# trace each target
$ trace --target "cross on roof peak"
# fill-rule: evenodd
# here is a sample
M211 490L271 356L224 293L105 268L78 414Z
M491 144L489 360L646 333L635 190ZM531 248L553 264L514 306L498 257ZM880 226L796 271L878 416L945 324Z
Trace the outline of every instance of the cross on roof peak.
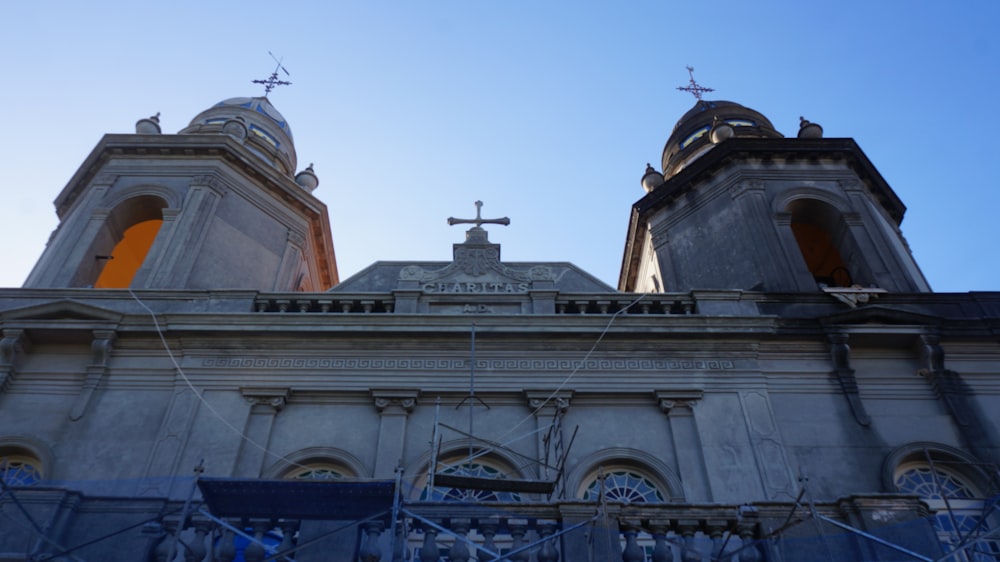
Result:
M483 205L482 201L476 200L475 204L477 211L476 219L461 219L450 217L447 219L448 225L463 224L474 224L476 229L481 229L481 224L497 224L506 226L510 224L510 220L508 217L504 217L496 219L485 219L481 218L481 209Z
M252 83L265 85L265 98L275 87L283 85L291 85L291 82L278 79L278 71L280 70L290 77L290 73L282 66L283 56L280 60L272 54L269 50L268 53L276 62L276 66L273 72L268 78L263 80L257 79L252 81Z
M714 91L714 89L702 86L697 83L693 77L694 68L690 66L686 66L689 73L689 85L687 86L677 87L678 90L690 93L698 100L702 100L702 95L705 93Z

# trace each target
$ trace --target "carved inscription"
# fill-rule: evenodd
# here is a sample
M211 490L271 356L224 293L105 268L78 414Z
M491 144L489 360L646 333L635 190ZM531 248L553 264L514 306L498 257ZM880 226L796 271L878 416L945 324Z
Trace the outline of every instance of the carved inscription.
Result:
M512 283L510 282L438 282L436 283L425 283L422 288L424 292L433 293L526 293L529 289L529 283L525 282Z

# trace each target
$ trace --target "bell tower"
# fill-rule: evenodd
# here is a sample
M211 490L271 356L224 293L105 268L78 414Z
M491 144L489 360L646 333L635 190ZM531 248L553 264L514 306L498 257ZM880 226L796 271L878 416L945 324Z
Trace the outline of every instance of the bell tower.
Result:
M802 119L796 138L784 138L764 115L734 102L700 100L678 121L663 150L662 174L649 165L641 183L648 194L633 205L618 289L631 292L686 291L694 289L731 289L776 292L809 292L832 288L874 288L894 292L926 292L930 290L899 229L906 208L855 142L848 138L823 138L821 126Z
M327 209L312 193L319 181L311 165L295 175L297 161L290 126L266 97L226 99L200 113L179 134L162 134L158 115L138 121L135 134L105 134L54 202L60 222L24 287L64 288L69 287L171 289L252 289L270 291L324 291L339 282Z

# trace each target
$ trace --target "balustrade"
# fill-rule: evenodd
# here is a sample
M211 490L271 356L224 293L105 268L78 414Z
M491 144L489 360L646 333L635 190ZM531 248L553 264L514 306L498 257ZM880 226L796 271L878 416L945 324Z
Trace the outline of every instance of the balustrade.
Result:
M757 526L754 520L728 519L622 519L619 524L622 535L622 562L756 562L764 560L757 544Z
M227 521L225 525L198 515L189 519L181 533L175 540L178 521L168 519L158 526L148 528L143 532L151 537L149 561L154 562L232 562L240 557L247 562L260 562L276 553L295 547L295 536L299 529L299 521L258 519ZM361 558L365 562L381 560L377 558ZM238 529L242 534L233 530Z
M486 514L481 506L452 506L430 504L410 507L396 526L396 541L390 540L389 529L385 521L373 520L355 527L358 538L356 554L326 552L327 559L367 562L500 562L559 562L591 551L593 536L612 538L610 553L616 552L622 562L759 562L765 560L762 549L758 546L759 528L756 516L737 516L732 508L702 508L691 513L676 505L622 506L611 510L617 514L582 519L576 528L563 521L559 507L554 505L523 506L518 517L508 516L498 510ZM261 562L274 554L294 548L298 540L299 522L290 520L248 519L222 522L196 514L187 523L175 542L177 520L168 520L145 532L151 537L149 561L154 562ZM309 560L317 559L315 553L306 555L310 547L303 546L303 550L289 556L290 561L300 555Z
M301 293L279 293L275 294L261 294L255 299L254 310L259 313L307 313L330 314L392 314L396 305L394 295L351 294L335 295L328 293L305 294ZM619 313L624 309L628 315L690 315L696 313L696 301L690 295L678 294L668 294L648 295L641 298L635 294L626 294L609 298L606 294L596 295L566 295L555 298L555 313L560 314L575 314L606 315ZM510 299L523 298L516 295L508 295Z

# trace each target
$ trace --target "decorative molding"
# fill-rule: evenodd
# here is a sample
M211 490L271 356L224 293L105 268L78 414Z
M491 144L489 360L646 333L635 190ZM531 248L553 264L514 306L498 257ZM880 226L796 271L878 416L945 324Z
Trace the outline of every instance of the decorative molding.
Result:
M292 229L288 229L287 238L290 243L300 248L305 247L305 235Z
M845 192L858 191L864 191L864 184L857 179L852 178L850 179L843 179L839 181L839 184Z
M831 357L835 369L831 373L838 381L848 401L857 422L861 425L866 427L871 424L871 418L867 413L861 398L854 371L850 365L850 348L848 344L849 336L845 333L832 333L827 335L830 346Z
M225 184L220 179L213 175L199 175L201 176L196 176L191 179L191 187L207 187L213 192L221 196L226 194L227 188Z
M22 329L4 329L0 341L0 395L4 392L16 376L16 366L21 356L30 351L31 343L26 331Z
M94 338L91 345L92 361L86 370L83 385L68 415L71 421L77 421L82 418L91 401L94 392L107 372L114 341L117 339L117 332L113 330L94 330L92 333Z
M846 303L850 308L855 308L859 305L867 304L871 300L877 299L880 294L888 293L887 290L875 287L866 288L855 285L851 287L822 287L823 291L841 302Z
M750 191L756 191L763 192L765 188L765 185L763 181L758 179L749 179L751 180L746 180L735 183L730 189L730 195L732 199L736 199Z
M110 186L116 181L118 176L115 174L101 173L96 175L91 182L91 186L97 187L100 186Z
M661 247L669 243L670 238L669 235L669 229L661 225L655 228L650 228L650 240L654 249Z

